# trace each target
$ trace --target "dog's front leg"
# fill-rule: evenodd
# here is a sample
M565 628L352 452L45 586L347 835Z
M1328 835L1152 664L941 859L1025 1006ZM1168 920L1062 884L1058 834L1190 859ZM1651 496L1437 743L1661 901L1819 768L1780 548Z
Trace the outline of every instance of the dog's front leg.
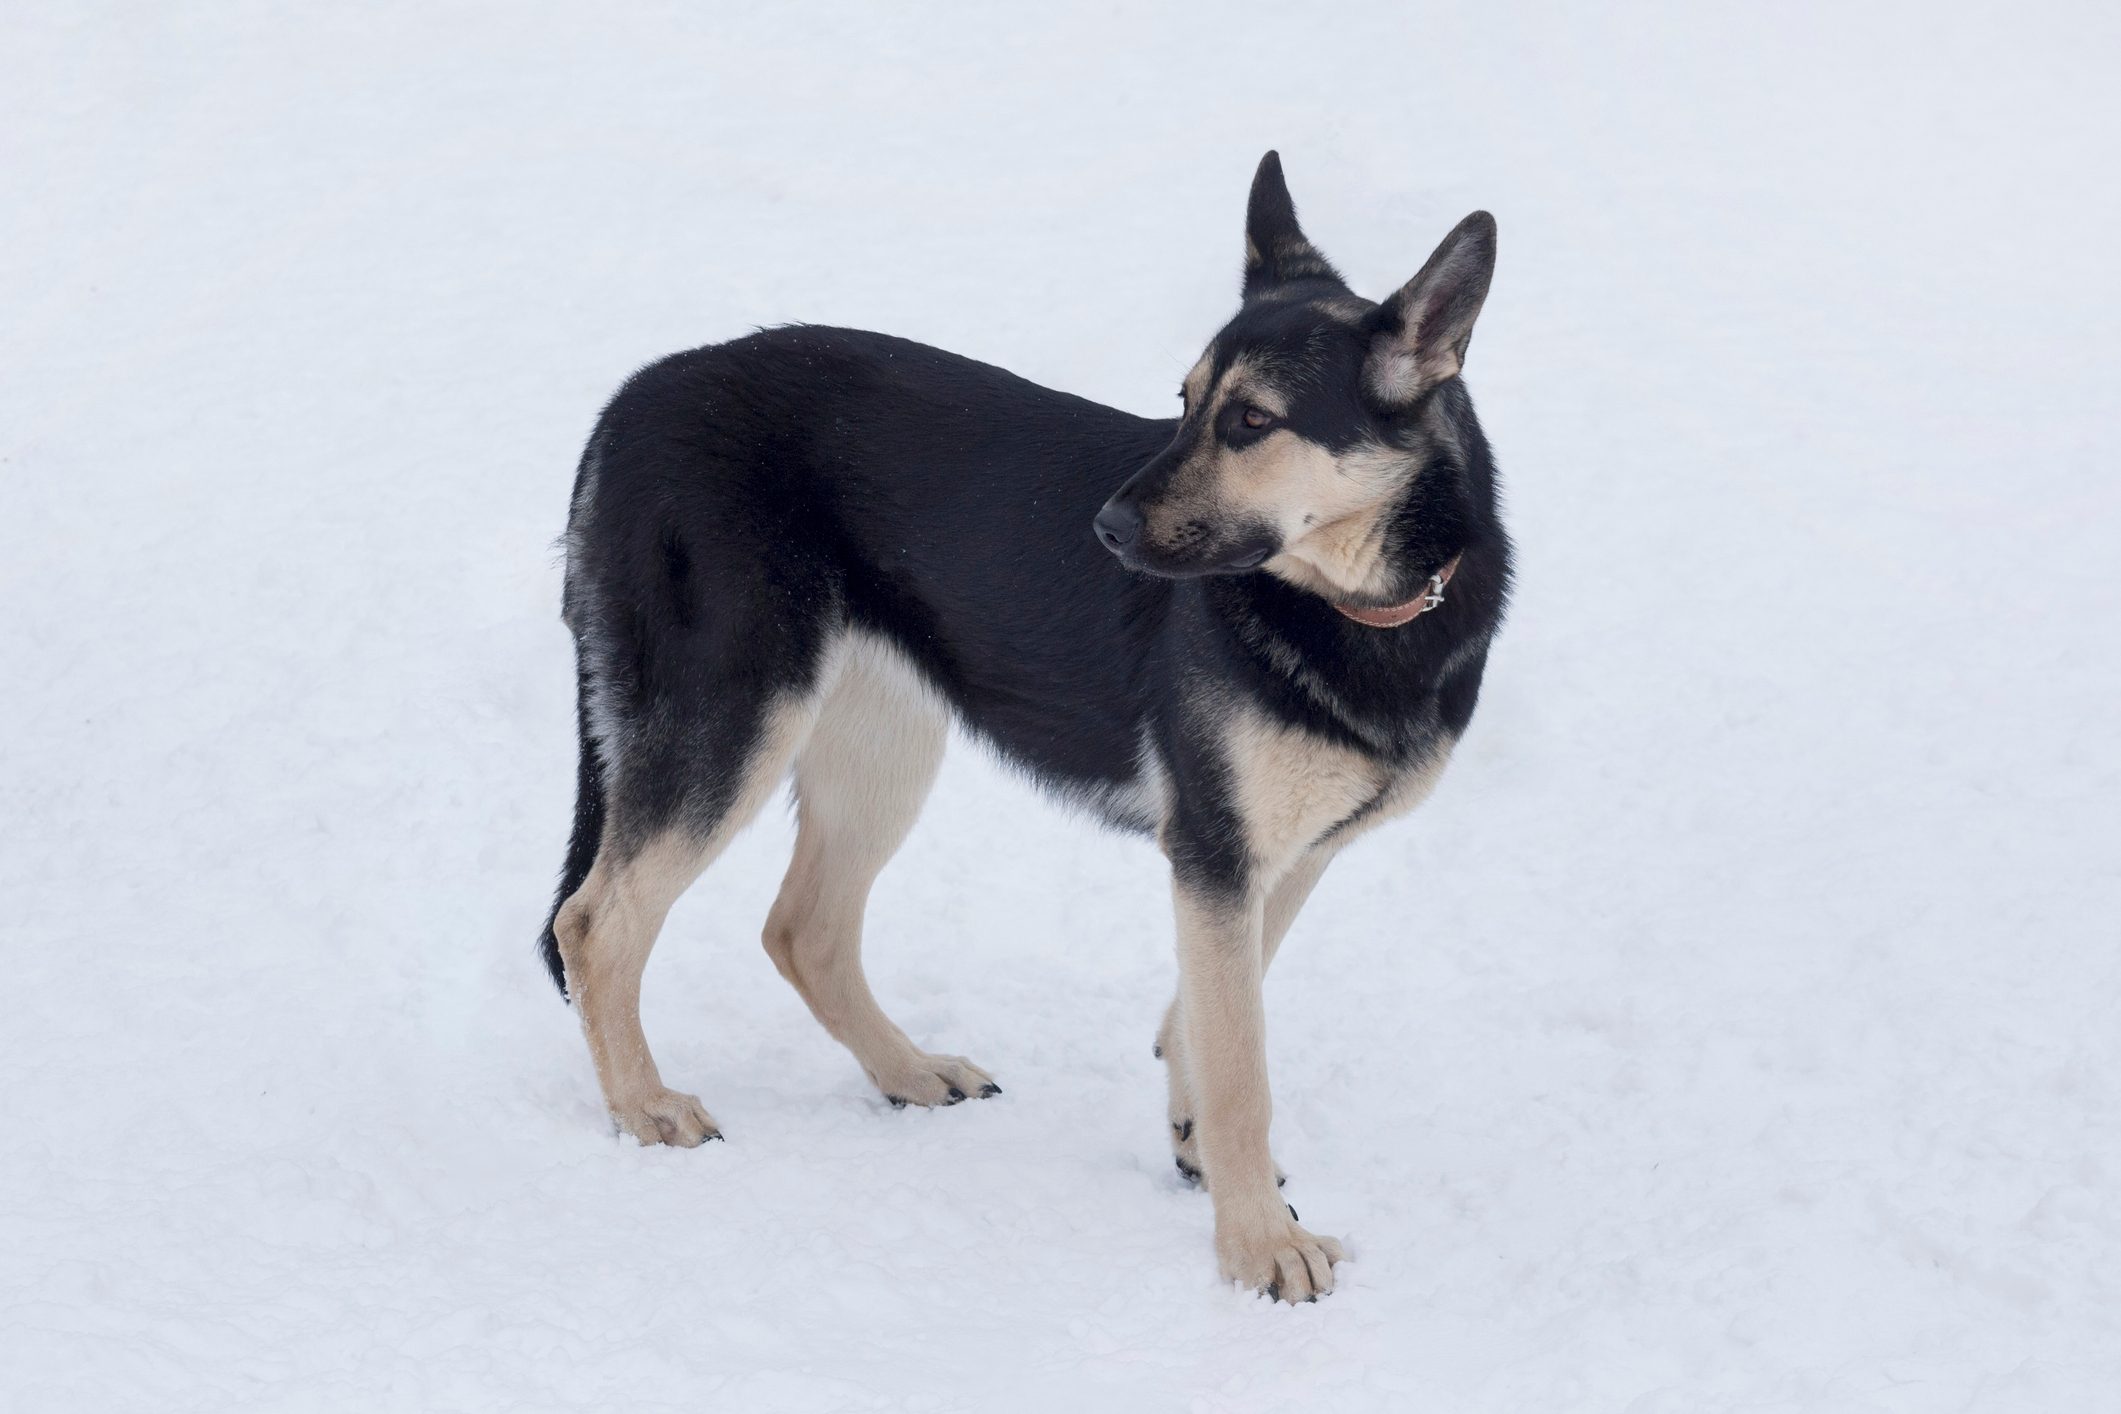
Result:
M1298 1224L1280 1197L1268 1140L1272 1109L1266 1062L1262 989L1264 900L1253 890L1227 894L1179 879L1175 891L1187 1064L1197 1109L1196 1125L1214 1208L1218 1259L1223 1276L1292 1302L1309 1300L1333 1289L1333 1265L1345 1255L1336 1239L1313 1235Z

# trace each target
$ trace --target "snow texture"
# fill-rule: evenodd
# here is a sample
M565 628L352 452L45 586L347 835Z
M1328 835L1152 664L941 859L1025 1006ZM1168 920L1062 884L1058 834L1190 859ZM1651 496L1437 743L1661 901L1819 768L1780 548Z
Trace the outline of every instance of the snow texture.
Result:
M2121 768L2117 506L2117 10L2114 6L1217 8L167 7L19 3L0 18L0 751L0 868L8 1007L0 1041L0 1405L9 1410L1110 1410L2093 1411L2121 1401ZM648 978L646 1021L671 1083L702 1094L730 1141L683 1153L614 1138L577 1028L533 954L572 806L572 689L555 554L574 457L602 398L650 357L790 319L868 326L936 343L1127 408L1158 413L1236 295L1246 181L1276 145L1311 233L1367 293L1393 289L1468 209L1497 212L1504 254L1467 374L1499 453L1524 574L1472 733L1431 804L1343 855L1295 930L1268 989L1278 1151L1303 1218L1354 1254L1328 1301L1282 1309L1215 1282L1208 1203L1172 1172L1151 1035L1175 975L1160 858L1047 804L965 742L874 901L868 955L883 1000L919 1043L992 1068L1007 1095L941 1112L891 1111L772 971L757 936L792 837L777 808L679 906Z

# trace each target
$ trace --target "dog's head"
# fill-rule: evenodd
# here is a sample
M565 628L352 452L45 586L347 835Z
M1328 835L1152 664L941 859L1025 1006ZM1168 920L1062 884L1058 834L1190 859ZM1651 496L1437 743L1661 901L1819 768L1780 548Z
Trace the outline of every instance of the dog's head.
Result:
M1275 152L1261 162L1249 198L1242 305L1183 380L1183 413L1171 443L1122 486L1095 518L1098 538L1130 567L1174 578L1262 568L1342 601L1387 603L1404 598L1466 543L1459 439L1452 434L1461 400L1436 396L1458 375L1490 282L1496 250L1496 224L1485 211L1471 214L1448 235L1413 279L1380 305L1354 295L1301 230Z

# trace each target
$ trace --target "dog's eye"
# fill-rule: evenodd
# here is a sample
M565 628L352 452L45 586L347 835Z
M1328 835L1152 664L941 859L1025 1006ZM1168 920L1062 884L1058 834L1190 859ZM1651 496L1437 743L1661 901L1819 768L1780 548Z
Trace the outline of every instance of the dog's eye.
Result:
M1255 430L1267 427L1272 420L1271 415L1256 407L1249 406L1243 411L1242 422L1246 428Z

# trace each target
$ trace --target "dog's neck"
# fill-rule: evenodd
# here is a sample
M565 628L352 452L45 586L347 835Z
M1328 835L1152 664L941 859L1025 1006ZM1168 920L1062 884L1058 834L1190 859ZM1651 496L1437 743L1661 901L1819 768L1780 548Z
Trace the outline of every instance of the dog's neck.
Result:
M1341 614L1353 621L1371 628L1388 629L1403 626L1422 614L1441 606L1444 601L1444 591L1458 568L1462 555L1454 555L1451 560L1430 576L1422 591L1414 597L1399 604L1377 608L1361 607L1339 602L1334 602L1334 608Z

